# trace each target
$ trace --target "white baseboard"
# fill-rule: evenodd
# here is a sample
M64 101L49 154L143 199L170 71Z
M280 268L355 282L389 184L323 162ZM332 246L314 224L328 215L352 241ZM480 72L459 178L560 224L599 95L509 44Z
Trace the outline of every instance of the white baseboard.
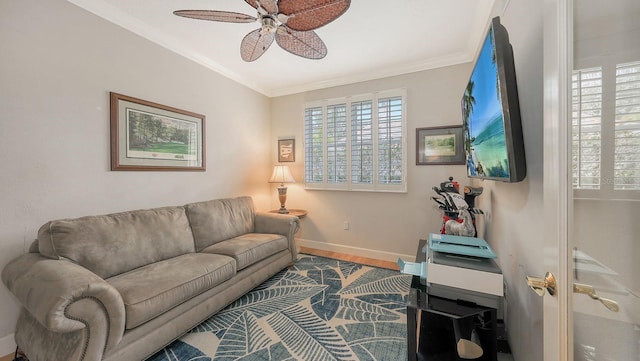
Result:
M398 258L412 261L415 259L415 255L406 255L402 254L356 247L348 246L332 243L314 241L298 238L296 238L297 244L300 246L319 250L335 252L362 257L393 262L397 262Z
M2 357L8 355L13 355L15 351L16 347L15 338L14 340L14 335L13 333L1 338L0 339L0 357Z

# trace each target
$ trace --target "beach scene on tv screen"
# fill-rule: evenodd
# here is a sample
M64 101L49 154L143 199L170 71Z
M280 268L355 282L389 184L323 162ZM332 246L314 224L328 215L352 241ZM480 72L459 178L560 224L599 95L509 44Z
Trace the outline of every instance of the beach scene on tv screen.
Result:
M497 68L492 34L490 33L486 38L462 100L463 117L465 137L465 150L467 158L467 171L469 176L476 177L499 178L509 178L509 168L502 108L500 97Z

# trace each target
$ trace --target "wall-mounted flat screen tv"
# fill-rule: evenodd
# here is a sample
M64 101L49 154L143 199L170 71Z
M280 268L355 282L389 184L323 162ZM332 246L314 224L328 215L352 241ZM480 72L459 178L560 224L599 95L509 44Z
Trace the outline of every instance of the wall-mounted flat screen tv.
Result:
M526 177L526 163L513 53L506 28L500 24L500 18L495 16L487 33L462 99L463 129L467 171L469 177L509 182L520 182Z

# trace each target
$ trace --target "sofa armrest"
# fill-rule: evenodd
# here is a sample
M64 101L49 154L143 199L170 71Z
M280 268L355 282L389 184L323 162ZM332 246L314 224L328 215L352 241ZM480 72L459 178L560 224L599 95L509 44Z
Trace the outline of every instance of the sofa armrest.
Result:
M255 219L255 233L278 234L282 235L288 238L290 251L292 254L293 260L297 260L297 248L294 237L300 226L300 221L298 217L290 215L264 212L256 212Z
M85 315L87 307L82 306L88 302L97 303L97 309L103 310L109 328L106 332L106 340L105 349L109 349L120 341L124 332L125 322L125 310L123 301L118 291L103 279L83 267L66 260L56 260L47 258L35 253L27 253L8 263L2 271L2 280L7 287L16 297L29 314L48 330L61 333L66 333L82 329L86 327L91 328L94 317L90 315Z

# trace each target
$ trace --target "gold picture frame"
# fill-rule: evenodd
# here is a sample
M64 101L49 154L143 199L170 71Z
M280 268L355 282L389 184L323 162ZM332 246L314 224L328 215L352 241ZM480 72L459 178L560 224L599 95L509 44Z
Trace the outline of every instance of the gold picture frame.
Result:
M120 94L110 91L111 131L111 170L117 171L206 171L205 150L205 116L195 113Z

